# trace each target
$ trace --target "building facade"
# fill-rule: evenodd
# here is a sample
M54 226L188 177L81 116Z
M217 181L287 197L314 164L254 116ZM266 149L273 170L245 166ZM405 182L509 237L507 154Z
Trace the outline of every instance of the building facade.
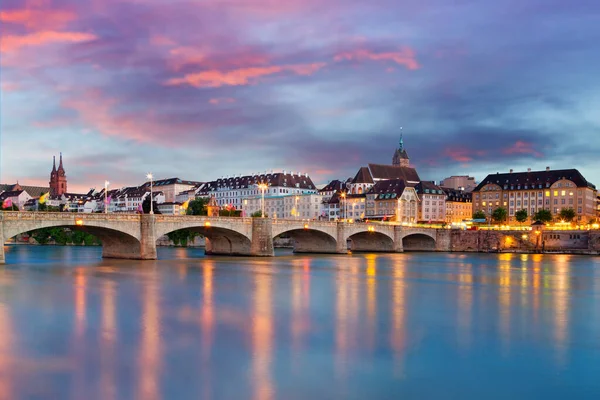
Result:
M314 193L312 194L303 194L291 196L265 196L264 200L265 214L272 218L299 219L320 219L325 218L322 210L323 196L319 194ZM248 216L261 211L262 200L262 196L253 196L243 200L242 205L242 216Z
M473 191L473 212L482 211L489 219L495 208L504 207L508 212L508 223L515 222L515 213L520 210L527 210L530 222L533 215L541 209L549 210L555 220L559 220L560 210L571 207L575 212L575 222L586 223L596 216L596 203L597 192L596 187L585 179L577 169L551 170L548 166L545 171L509 172L510 173L488 175Z
M416 223L418 215L418 196L414 187L407 185L405 181L401 179L378 181L369 191L366 195L366 219L378 219L394 221L402 223Z
M446 193L442 190L443 189L431 181L422 181L415 186L415 189L419 198L419 205L417 221L424 223L446 223Z
M457 190L461 190L467 192L471 192L477 185L475 178L465 175L461 175L459 176L451 176L442 180L440 183L440 186L446 188Z
M450 224L455 223L461 223L472 218L472 193L451 188L442 187L446 195L446 223Z
M264 197L280 197L311 194L316 194L318 191L308 174L292 173L284 170L283 172L267 173L258 175L238 176L223 178L201 185L196 192L196 196L201 197L205 197L214 196L219 206L226 207L231 206L238 210L243 210L244 200L249 200L262 195L264 190Z
M188 190L197 188L203 184L200 182L185 180L176 177L173 178L158 180L152 182L154 190L162 192L164 196L166 202L175 202L179 194ZM150 182L146 182L140 187L150 189Z

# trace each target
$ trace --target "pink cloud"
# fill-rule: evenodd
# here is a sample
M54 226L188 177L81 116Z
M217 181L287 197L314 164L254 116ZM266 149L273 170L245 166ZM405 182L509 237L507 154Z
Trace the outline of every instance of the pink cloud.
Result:
M20 25L31 30L54 30L62 28L77 17L74 12L67 10L52 9L48 7L48 2L43 1L41 2L31 2L24 8L20 9L4 10L0 11L0 22L4 23Z
M391 61L399 65L403 65L410 70L415 70L420 68L420 66L416 59L415 53L411 48L403 47L400 51L392 52L383 52L379 53L366 49L359 49L342 53L335 55L334 60L339 62L344 60L359 61L369 60L378 61Z
M168 64L171 69L175 71L180 71L184 66L200 65L205 68L219 70L227 68L243 68L249 66L257 67L258 66L267 66L271 59L265 54L260 54L250 51L240 51L230 54L218 56L213 53L207 48L200 48L183 46L179 46L170 50L168 56Z
M536 157L543 157L543 154L535 149L533 144L529 142L521 141L519 140L513 145L509 147L502 150L502 154L528 154L532 155Z
M93 34L78 32L41 31L23 35L5 35L0 42L0 52L4 53L18 50L24 47L31 47L62 43L75 43L93 40L97 37Z
M211 98L209 101L210 104L216 105L226 103L234 103L236 100L233 98Z
M460 148L452 147L444 149L444 155L445 155L453 160L459 162L466 163L474 160L474 156L484 157L487 151L481 150L474 150L466 148Z
M19 84L12 82L6 82L6 81L1 83L1 91L6 92L13 92L19 90L20 86Z
M198 88L205 87L238 86L251 84L256 82L261 77L277 74L287 71L292 72L298 75L310 75L314 73L325 66L325 63L314 63L310 64L305 64L291 65L241 68L228 71L210 70L197 73L186 74L185 76L167 80L165 84L170 86L179 85L190 85Z

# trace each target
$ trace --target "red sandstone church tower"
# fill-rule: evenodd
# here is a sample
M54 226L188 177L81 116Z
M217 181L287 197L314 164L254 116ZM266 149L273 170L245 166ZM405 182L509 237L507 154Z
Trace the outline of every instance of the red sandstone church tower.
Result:
M67 179L66 177L62 159L62 153L60 153L60 158L58 170L56 168L55 157L53 157L53 168L51 172L50 180L49 184L50 188L50 195L55 196L59 196L67 192Z

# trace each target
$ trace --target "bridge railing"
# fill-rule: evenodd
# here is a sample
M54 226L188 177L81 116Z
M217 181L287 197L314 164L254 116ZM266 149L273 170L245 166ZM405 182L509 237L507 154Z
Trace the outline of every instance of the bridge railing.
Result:
M272 219L272 225L288 225L294 223L301 225L305 224L319 226L337 226L337 222L333 221L306 220L298 219L282 219L278 218L276 219Z
M174 215L160 214L155 216L155 222L181 222L186 220L193 221L208 221L216 223L219 222L241 222L244 224L251 224L253 218L249 217L214 217L194 215Z
M67 221L80 219L83 220L91 220L104 221L108 220L113 221L140 221L140 214L111 213L107 214L99 213L82 213L60 212L41 212L37 211L33 212L5 211L2 213L4 221L13 220L62 220Z

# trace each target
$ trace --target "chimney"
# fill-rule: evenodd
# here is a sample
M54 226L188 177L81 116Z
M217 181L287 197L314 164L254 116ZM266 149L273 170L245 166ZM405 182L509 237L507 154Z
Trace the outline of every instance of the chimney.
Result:
M528 168L527 172L531 172L531 168Z
M513 169L509 169L511 170L508 172L512 174L513 173Z
M548 165L546 168L546 171L550 171L550 167Z

